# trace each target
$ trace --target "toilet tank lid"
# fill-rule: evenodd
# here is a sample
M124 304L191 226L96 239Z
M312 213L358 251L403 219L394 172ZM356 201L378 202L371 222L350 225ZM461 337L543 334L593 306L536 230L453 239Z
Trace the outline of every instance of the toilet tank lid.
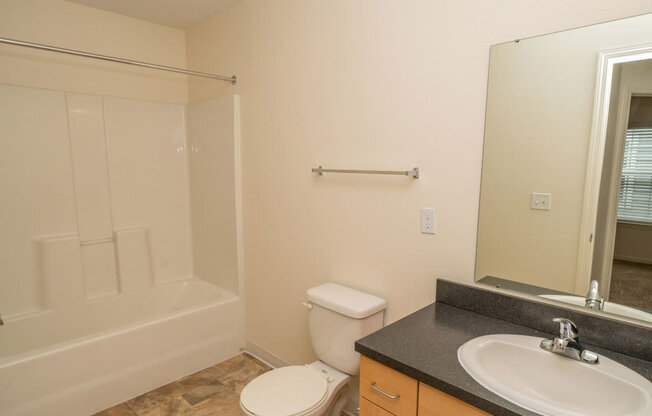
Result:
M360 291L334 283L326 283L321 285L308 289L307 294L308 300L321 306L353 318L360 319L365 318L386 308L386 301L379 297Z

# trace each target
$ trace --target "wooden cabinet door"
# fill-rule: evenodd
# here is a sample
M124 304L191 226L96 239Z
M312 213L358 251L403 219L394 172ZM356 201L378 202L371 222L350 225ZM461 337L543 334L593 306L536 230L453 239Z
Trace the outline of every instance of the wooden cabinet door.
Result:
M442 392L423 383L419 383L418 416L491 416L491 415L469 404Z
M417 411L418 381L408 376L390 368L367 357L361 355L360 370L360 395L364 398L385 410L397 416L415 416Z
M362 397L360 397L359 410L359 416L393 416L392 413L388 412L375 404L369 401Z

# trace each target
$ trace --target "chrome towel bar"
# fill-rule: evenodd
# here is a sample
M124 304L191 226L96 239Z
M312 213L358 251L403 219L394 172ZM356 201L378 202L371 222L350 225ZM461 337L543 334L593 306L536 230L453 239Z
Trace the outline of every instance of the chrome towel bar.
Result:
M361 170L339 169L327 169L320 166L317 168L312 168L312 172L318 173L319 175L323 175L323 173L340 173L363 174L393 175L410 176L416 179L419 178L419 169L420 168L416 167L411 170L405 171L395 171L373 170Z

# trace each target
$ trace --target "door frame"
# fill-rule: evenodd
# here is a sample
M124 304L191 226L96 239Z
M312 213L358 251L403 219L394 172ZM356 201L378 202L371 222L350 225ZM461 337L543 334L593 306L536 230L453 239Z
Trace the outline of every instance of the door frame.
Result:
M605 146L609 111L609 106L614 66L621 63L643 60L652 59L652 44L601 51L599 54L590 138L589 143L581 219L575 289L575 294L584 294L588 289L591 278L591 273L595 240L595 232ZM613 242L611 248L613 254ZM615 237L615 226L613 231Z
M606 223L604 238L604 256L601 260L602 264L601 270L601 274L598 278L604 290L603 296L607 299L610 288L613 262L615 247L615 240L617 229L617 223L618 205L627 127L628 123L631 100L633 96L652 96L652 90L627 86L621 89L618 104L619 107L616 122L616 141L612 158L612 170L609 174L609 192L607 200Z

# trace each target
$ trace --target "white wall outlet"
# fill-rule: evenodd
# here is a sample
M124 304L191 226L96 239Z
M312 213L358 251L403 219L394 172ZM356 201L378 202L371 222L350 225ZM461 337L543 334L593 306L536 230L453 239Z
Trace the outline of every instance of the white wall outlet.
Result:
M421 233L435 234L435 208L421 208Z
M551 210L551 193L531 193L531 209L542 210Z

